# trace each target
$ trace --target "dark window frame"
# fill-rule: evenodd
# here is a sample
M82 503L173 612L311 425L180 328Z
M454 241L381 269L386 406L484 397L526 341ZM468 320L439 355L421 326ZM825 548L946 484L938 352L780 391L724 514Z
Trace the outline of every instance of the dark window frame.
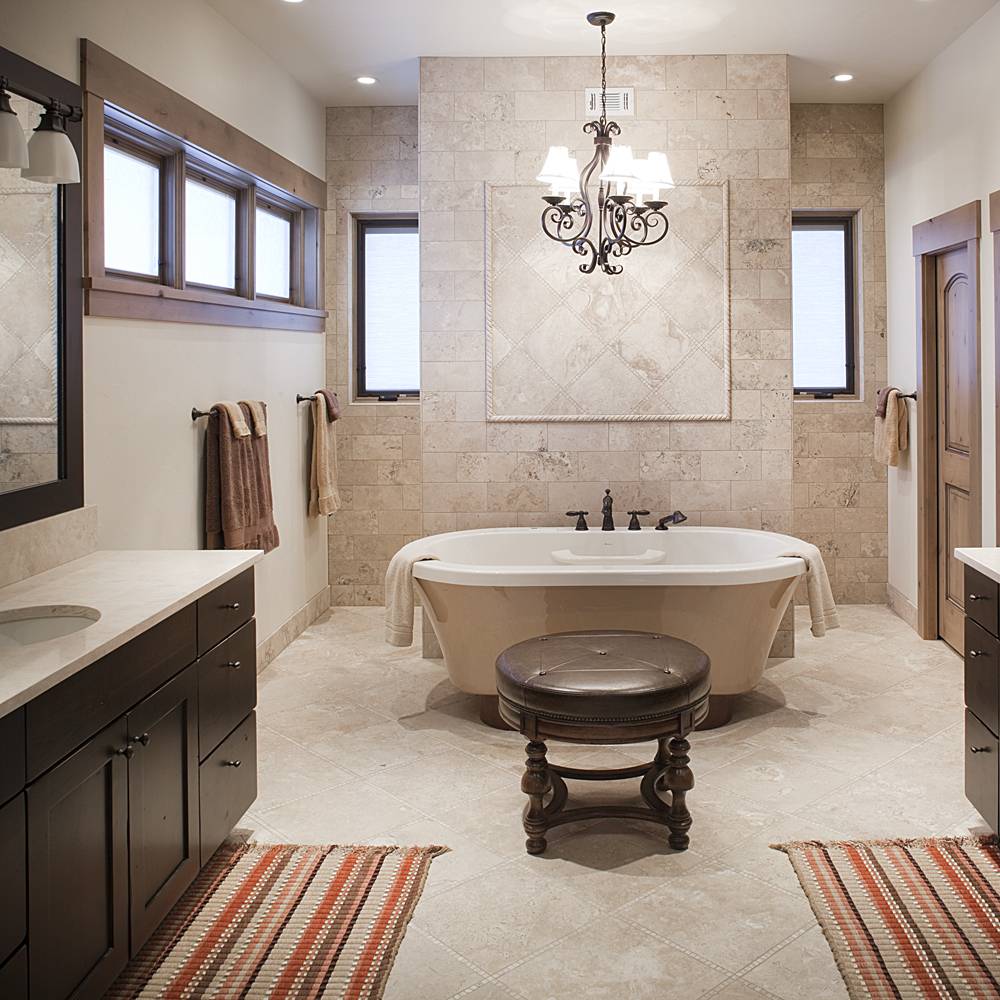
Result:
M187 243L186 216L183 221L183 239L185 247L185 267L184 288L200 289L221 294L253 298L253 289L248 281L247 248L253 223L248 220L246 206L252 185L236 185L214 171L207 170L200 164L187 158L184 175L185 192L188 181L210 188L232 198L234 205L235 237L234 270L234 282L232 286L223 286L189 280L186 275L186 247Z
M355 221L355 257L354 280L355 312L356 397L360 399L376 399L380 401L396 401L402 398L417 399L420 395L420 390L394 388L368 389L365 382L366 366L365 291L365 237L370 230L407 233L420 231L418 219L415 215L401 214L374 218L359 217Z
M290 224L290 255L288 265L289 295L285 297L257 293L255 297L269 301L296 304L300 302L302 286L302 210L292 203L272 196L265 196L257 192L253 209L255 218L258 210L284 219ZM254 252L251 263L256 280L256 252ZM256 234L256 221L253 229Z
M792 237L796 230L825 229L838 229L844 233L845 319L845 386L793 386L794 396L799 398L832 399L839 397L857 397L858 388L857 367L859 352L858 334L859 330L857 287L857 226L858 218L856 212L811 212L801 211L792 213ZM794 357L795 334L793 322L792 347ZM792 273L793 293L795 277Z

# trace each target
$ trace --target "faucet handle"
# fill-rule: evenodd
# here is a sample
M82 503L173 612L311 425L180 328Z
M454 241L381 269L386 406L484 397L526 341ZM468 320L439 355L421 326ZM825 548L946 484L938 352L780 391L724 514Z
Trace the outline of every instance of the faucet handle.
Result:
M589 514L589 511L579 510L577 511L567 511L565 516L577 518L576 531L585 531L589 530L585 517Z
M628 530L633 531L637 531L641 530L641 525L638 519L639 516L648 516L651 512L648 510L632 510L627 512L630 517L630 520L628 526Z

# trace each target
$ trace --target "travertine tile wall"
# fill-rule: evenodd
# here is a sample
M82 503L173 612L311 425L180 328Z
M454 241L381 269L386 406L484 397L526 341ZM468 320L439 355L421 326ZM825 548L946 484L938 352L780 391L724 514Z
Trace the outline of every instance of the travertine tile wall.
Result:
M328 108L327 113L328 203L326 241L326 299L330 317L327 327L327 383L337 391L346 411L337 426L342 509L330 518L329 530L331 601L343 605L383 604L385 572L389 559L405 542L420 534L421 484L420 409L418 403L351 403L354 365L351 328L354 216L417 211L417 109L413 107L383 107L379 108Z
M433 58L421 60L420 121L420 190L423 309L422 313L423 533L489 525L566 524L565 510L582 506L597 513L604 487L613 488L619 513L636 506L660 513L682 507L693 523L792 529L792 468L790 290L790 138L786 56L774 55L612 57L608 84L635 86L637 117L622 119L623 139L639 156L652 149L667 150L676 179L729 179L731 191L731 235L733 359L733 421L717 423L496 424L484 419L484 185L531 183L550 144L567 145L585 155L583 88L599 83L599 61L589 58Z
M823 552L837 600L843 603L887 603L887 470L873 460L873 415L875 394L886 382L886 270L884 214L883 114L881 105L791 105L792 162L792 206L797 209L847 209L859 211L862 249L862 312L861 351L863 362L862 399L851 402L797 401L793 408L793 525L796 534L817 544Z

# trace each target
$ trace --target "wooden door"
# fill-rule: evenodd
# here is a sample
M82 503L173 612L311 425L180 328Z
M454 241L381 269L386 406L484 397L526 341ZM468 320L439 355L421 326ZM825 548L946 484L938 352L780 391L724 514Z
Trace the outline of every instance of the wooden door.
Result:
M197 668L193 664L127 714L129 742L134 751L129 762L129 831L131 951L134 956L193 879L199 870Z
M83 1000L101 997L128 961L128 929L127 784L127 734L124 718L117 720L27 789L30 974L32 997Z
M972 288L968 271L968 251L965 245L936 257L937 400L938 608L939 633L957 652L962 653L964 636L964 567L953 555L956 547L975 545L979 537L978 507L974 500L976 459L974 452L978 438L976 424L979 412L978 345L970 296Z

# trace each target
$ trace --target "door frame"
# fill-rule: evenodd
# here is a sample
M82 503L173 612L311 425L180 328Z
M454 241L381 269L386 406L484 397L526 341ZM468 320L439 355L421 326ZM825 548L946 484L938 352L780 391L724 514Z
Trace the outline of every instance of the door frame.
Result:
M994 374L995 392L994 413L996 432L995 441L997 466L1000 470L1000 190L990 193L989 204L989 223L993 239L993 249L994 327L995 369ZM1000 540L1000 472L998 472L996 494L996 537Z
M918 507L917 556L917 630L922 639L935 639L939 637L938 576L939 537L938 524L938 443L937 256L964 247L967 254L970 317L976 340L976 381L978 405L972 429L971 483L972 521L977 535L974 544L981 539L982 511L982 391L980 309L980 275L981 201L977 200L913 226L913 252L916 268L917 368L917 485Z

